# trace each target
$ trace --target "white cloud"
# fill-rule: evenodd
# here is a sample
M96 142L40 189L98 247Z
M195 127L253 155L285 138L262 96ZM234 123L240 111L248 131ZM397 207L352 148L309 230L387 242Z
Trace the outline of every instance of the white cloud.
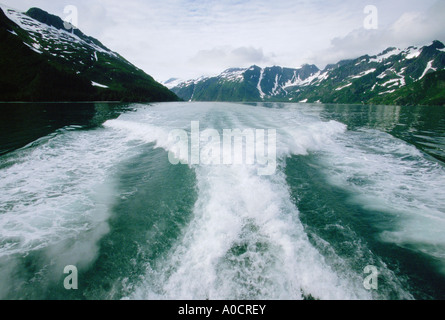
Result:
M188 61L191 68L201 70L201 74L218 74L223 70L234 66L241 67L248 67L254 64L265 66L273 63L272 57L275 55L271 54L266 56L261 48L243 47L233 48L229 46L219 47L208 50L201 50Z
M372 0L379 10L380 29L374 32L363 29L364 7L371 3L367 0L223 0L218 1L202 0L73 0L65 1L41 0L0 0L6 4L24 10L36 6L62 17L64 5L77 5L79 13L79 27L85 33L97 38L111 49L116 51L158 80L165 80L171 77L193 78L202 74L219 72L228 67L247 66L253 64L274 64L293 67L306 63L324 64L337 62L341 58L348 58L393 46L426 43L434 39L442 40L444 31L444 1L426 0Z
M445 41L445 1L439 0L426 10L422 11L412 11L402 12L395 21L387 25L382 25L376 30L366 30L362 28L355 29L345 36L332 38L330 46L326 49L312 54L307 58L316 63L321 67L329 63L334 63L342 59L354 58L366 54L376 54L389 47L396 47L405 48L412 45L420 46L428 44L435 40Z

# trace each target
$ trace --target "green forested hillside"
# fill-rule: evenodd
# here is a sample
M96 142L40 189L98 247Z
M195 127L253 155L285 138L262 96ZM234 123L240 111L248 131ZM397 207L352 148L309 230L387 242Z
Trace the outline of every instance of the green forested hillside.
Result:
M59 17L51 15L42 10L34 8L24 14L11 10L5 13L0 8L0 40L2 44L0 48L0 101L142 101L146 102L155 101L169 101L180 100L177 96L144 72L131 64L122 57L103 46L98 40L86 36L78 30L64 31L63 22Z
M260 101L324 103L355 104L372 104L377 103L407 105L444 105L444 83L445 55L445 46L439 41L434 41L429 45L422 47L410 47L405 49L389 48L375 56L366 55L355 59L345 60L329 65L323 71L312 65L305 65L297 69L284 68L280 67L262 68L255 66L245 69L227 69L220 76L187 81L177 85L171 89L184 100L205 101Z

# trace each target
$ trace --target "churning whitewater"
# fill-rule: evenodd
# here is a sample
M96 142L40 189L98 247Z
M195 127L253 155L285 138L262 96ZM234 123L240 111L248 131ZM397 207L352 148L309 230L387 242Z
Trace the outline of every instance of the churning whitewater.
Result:
M135 105L134 109L93 128L68 126L2 157L0 165L0 277L1 281L0 298L24 297L71 298L62 285L64 266L73 265L79 269L79 289L76 298L101 299L411 299L421 294L421 284L410 281L417 271L405 266L409 260L421 256L441 280L445 264L445 187L445 171L443 163L427 155L409 143L377 129L363 128L351 130L342 122L322 117L322 107L315 105L234 104L226 103L165 103L152 105ZM171 158L178 145L170 136L174 130L184 130L192 135L194 122L199 122L201 131L214 130L222 134L224 129L276 130L276 170L271 175L258 175L263 165L257 162L236 164L187 162L172 164ZM379 288L373 291L364 286L366 266L374 266L379 272ZM208 154L209 140L201 138L199 147L202 154ZM271 140L263 146L271 147Z

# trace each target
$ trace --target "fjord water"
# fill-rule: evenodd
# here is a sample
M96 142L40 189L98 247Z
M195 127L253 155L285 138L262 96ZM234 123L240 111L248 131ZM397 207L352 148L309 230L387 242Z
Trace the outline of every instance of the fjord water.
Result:
M377 299L445 299L445 109L437 107L416 107L257 103L247 104L219 103L162 103L123 105L88 104L67 105L0 105L2 116L0 171L0 299ZM190 131L191 121L199 121L202 129L277 129L277 167L275 175L259 177L256 165L172 165L167 157L173 143L167 137L172 130L183 129ZM64 289L64 267L72 264L79 269L79 290ZM363 271L370 264L379 270L378 290L366 290L363 283L367 275Z

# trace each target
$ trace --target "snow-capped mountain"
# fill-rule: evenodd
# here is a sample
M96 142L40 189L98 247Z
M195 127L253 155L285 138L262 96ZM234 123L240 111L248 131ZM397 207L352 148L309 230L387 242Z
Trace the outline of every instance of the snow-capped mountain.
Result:
M440 71L445 69L445 47L440 41L435 41L429 45L421 47L410 47L405 49L389 48L377 55L373 56L366 55L355 59L341 61L336 64L329 65L323 70L319 70L315 65L305 65L297 69L284 68L280 67L262 68L255 66L244 69L229 69L215 77L210 77L187 81L171 86L171 90L184 100L190 100L203 101L207 100L226 101L277 101L343 103L377 103L381 102L410 104L439 102L438 100L430 101L422 101L429 98L421 94L411 102L406 96L406 92L401 96L397 94L397 90L412 91L435 72L436 83L432 83L431 95L440 89L440 84L445 75Z
M0 4L0 29L2 41L1 54L2 67L20 74L12 77L10 73L3 72L0 82L10 89L0 95L0 100L132 100L153 101L176 100L176 96L163 86L119 55L106 47L96 39L87 36L77 29L66 29L62 19L37 8L33 8L24 13Z
M201 77L197 79L180 82L176 81L175 85L169 88L185 100L252 100L257 100L286 94L286 88L311 82L319 75L320 71L315 65L305 65L298 69L284 68L279 67L261 68L257 66L253 66L249 68L235 68L227 69L219 75L214 77Z

